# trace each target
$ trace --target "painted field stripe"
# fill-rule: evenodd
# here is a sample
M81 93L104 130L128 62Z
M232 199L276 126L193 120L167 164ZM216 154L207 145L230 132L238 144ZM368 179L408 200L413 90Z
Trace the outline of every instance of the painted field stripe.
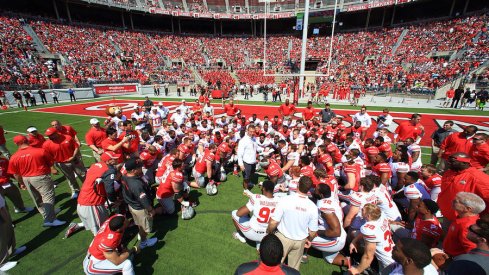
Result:
M33 110L33 112L47 113L51 114L64 115L81 116L87 117L104 118L104 116L89 115L79 114L60 113L47 111L43 111ZM68 106L64 106L62 107L66 107Z

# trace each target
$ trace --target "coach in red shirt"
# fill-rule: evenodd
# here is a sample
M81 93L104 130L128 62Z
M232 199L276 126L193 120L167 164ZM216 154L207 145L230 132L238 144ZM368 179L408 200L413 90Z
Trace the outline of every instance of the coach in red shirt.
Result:
M99 121L95 118L91 118L90 121L91 127L85 136L85 140L88 146L92 149L94 158L98 162L100 162L100 156L104 151L102 146L102 142L106 139L107 135L106 134L106 129L101 127Z
M418 145L421 139L424 135L424 126L420 124L421 119L421 115L417 114L413 114L410 119L411 120L400 123L398 127L396 128L394 138L394 144L398 141L404 142L407 138L413 138L411 139L415 140Z
M302 114L302 118L306 121L312 120L316 114L316 110L315 109L312 105L312 103L310 100L307 104L307 107L303 110Z
M66 222L57 220L54 208L55 202L55 198L54 185L50 175L52 166L54 162L51 156L45 150L40 148L30 147L25 136L19 135L14 137L13 141L18 147L18 151L12 155L9 164L8 173L14 175L20 186L25 184L34 203L44 219L44 226L61 226Z
M469 151L469 155L471 159L471 166L482 171L486 171L486 167L489 162L489 145L487 142L488 134L480 133L475 135L472 139L473 144Z
M283 104L279 107L278 111L280 114L284 119L288 119L289 117L294 115L296 111L295 105L294 104L290 104L289 99L286 99L284 104Z
M449 168L442 176L441 190L437 202L444 217L451 221L455 221L456 215L455 210L452 209L451 205L457 193L462 192L469 192L474 193L482 198L487 205L489 205L489 179L489 175L486 174L470 166L470 157L464 153L455 153L449 157L447 163Z
M67 179L72 192L72 199L78 198L79 186L75 177L75 173L83 182L85 180L86 170L77 155L79 151L79 146L71 136L58 133L55 127L51 127L46 130L45 134L50 139L43 143L43 149L52 156L56 166L60 169Z
M439 160L440 158L440 163L438 169L442 171L445 169L446 162L449 156L457 152L462 152L468 154L472 146L472 138L477 131L478 130L476 126L467 126L463 132L458 133L454 133L445 138L441 145L440 144L440 149L438 155Z
M51 127L54 127L60 134L67 135L71 136L80 147L81 143L77 135L77 131L72 127L68 125L62 125L60 121L59 120L55 120L50 123Z
M468 230L470 226L476 223L479 218L479 214L486 208L486 205L482 199L475 194L467 192L459 192L453 200L452 207L457 214L456 218L452 223L449 228L443 242L443 246L444 252L453 257L467 253L471 250L477 248L476 244L467 239Z
M233 117L237 115L241 111L237 108L238 107L234 105L234 101L232 99L228 101L230 102L224 106L224 111L228 117Z

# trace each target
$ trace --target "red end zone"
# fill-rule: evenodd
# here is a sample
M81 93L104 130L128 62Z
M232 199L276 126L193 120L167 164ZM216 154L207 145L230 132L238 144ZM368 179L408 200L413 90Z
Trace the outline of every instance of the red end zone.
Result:
M129 117L133 107L137 104L142 105L143 100L104 100L104 101L84 103L79 103L72 105L35 109L34 112L43 112L84 116L93 117L106 117L105 110L107 106L118 105L124 110L124 114ZM461 131L463 127L470 125L476 125L481 132L489 133L489 117L482 116L429 114L423 113L421 123L425 126L426 137L422 139L421 145L430 147L431 143L430 135L447 120L451 120L455 122L454 130ZM278 106L254 105L244 105L238 104L243 114L247 117L256 113L261 120L266 115L271 119L278 114ZM413 113L395 112L391 112L395 123L388 128L392 133L399 123L410 118ZM337 115L346 116L345 123L348 126L352 125L350 116L359 111L353 110L334 109ZM381 112L369 111L369 113L373 119L373 127L370 128L369 134L375 130L376 123L375 121L377 117ZM181 103L179 102L164 102L164 105L172 111ZM222 108L220 104L211 104L215 107L216 117L223 112ZM193 103L189 100L188 105L192 106ZM302 110L302 108L297 109Z

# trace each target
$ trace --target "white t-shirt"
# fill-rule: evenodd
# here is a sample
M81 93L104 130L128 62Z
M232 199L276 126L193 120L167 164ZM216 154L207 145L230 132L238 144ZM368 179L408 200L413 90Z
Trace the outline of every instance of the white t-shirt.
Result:
M306 196L297 194L293 194L283 198L278 204L275 211L272 215L272 219L279 222L278 231L280 232L286 237L293 240L305 240L309 235L309 230L317 233L318 227L318 211L316 205Z
M353 122L359 121L361 122L361 126L369 128L372 124L371 117L366 113L362 115L359 111L358 113L355 114L353 118Z
M378 261L381 262L382 266L385 267L395 262L392 258L392 252L394 245L392 238L392 234L390 230L389 223L388 219L382 216L376 221L370 221L365 223L360 229L365 241L375 243L376 245L375 255Z
M332 198L328 198L326 199L322 199L317 201L317 205L319 212L319 227L318 225L319 230L326 230L330 227L322 217L321 213L330 214L335 214L339 221L340 225L341 232L339 237L338 237L334 239L341 240L346 240L346 232L343 227L343 212L339 204L338 200L336 200Z
M257 194L253 194L249 199L248 203L246 205L249 211L254 212L250 220L250 227L256 231L261 232L265 232L267 228L269 220L277 205L279 201L279 198L269 198L263 195Z

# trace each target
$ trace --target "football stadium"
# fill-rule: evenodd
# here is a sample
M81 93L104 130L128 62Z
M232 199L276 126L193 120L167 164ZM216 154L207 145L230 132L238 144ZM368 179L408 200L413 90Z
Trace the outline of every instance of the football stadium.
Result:
M0 16L0 274L246 274L489 274L489 114L484 106L489 99L489 2L485 0L49 0L2 1Z

